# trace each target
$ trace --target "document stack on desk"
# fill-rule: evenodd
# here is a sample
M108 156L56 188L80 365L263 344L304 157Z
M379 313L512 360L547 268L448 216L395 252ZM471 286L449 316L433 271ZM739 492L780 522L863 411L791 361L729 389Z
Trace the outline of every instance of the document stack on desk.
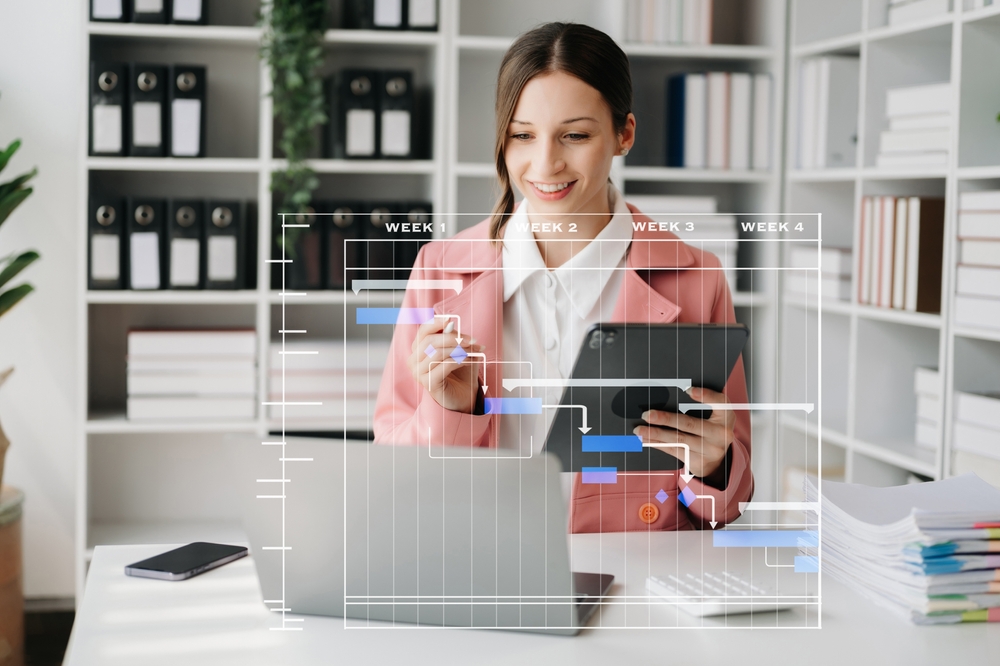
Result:
M824 571L865 597L906 616L918 624L947 624L963 622L1000 622L1000 492L972 473L940 481L886 488L823 481L821 562ZM817 501L818 493L814 476L806 481L807 500Z

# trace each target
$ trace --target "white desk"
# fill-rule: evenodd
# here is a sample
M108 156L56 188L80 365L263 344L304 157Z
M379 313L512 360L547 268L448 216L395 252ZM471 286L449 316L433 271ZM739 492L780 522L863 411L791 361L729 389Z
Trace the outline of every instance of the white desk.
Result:
M800 608L782 613L783 629L759 628L775 621L753 615L714 620L693 618L666 605L655 609L680 629L593 628L573 638L498 631L379 625L373 628L345 628L343 619L304 616L302 631L270 631L281 622L262 603L252 558L246 558L190 580L177 583L125 577L124 565L167 550L166 546L99 546L95 551L65 663L69 666L132 664L241 664L375 664L444 666L448 664L573 664L663 663L696 666L712 664L796 664L848 666L871 664L992 664L1000 653L1000 626L979 624L919 628L878 608L827 578L824 582L822 628L787 628L796 623L816 626L815 610ZM645 572L626 577L634 559L621 557L647 535L579 535L572 537L574 569L613 573L619 582L612 595L642 594ZM647 541L667 564L675 553L701 549L711 535L700 533L657 533ZM626 606L610 605L591 624L622 625ZM732 627L753 622L754 628Z

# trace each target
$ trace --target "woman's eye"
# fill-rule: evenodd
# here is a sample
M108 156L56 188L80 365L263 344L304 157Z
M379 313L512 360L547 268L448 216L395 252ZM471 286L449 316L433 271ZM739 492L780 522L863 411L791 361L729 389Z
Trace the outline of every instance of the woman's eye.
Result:
M571 140L575 141L587 139L588 135L580 133L571 133L566 136Z
M511 135L511 139L512 138L520 140L526 140L530 138L530 135L526 133L518 133Z

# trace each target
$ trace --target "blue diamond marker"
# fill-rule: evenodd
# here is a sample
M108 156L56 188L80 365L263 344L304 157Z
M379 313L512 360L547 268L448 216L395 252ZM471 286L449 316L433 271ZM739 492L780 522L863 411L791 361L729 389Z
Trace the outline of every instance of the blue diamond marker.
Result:
M688 487L686 487L678 494L678 499L685 507L689 507L695 501L696 497L695 493Z
M457 363L462 363L468 355L465 351L461 346L457 346L450 355Z
M429 357L435 356L436 350L433 346L434 345L429 345L425 350L425 354Z
M655 496L659 503L663 504L669 497L667 493L661 488Z

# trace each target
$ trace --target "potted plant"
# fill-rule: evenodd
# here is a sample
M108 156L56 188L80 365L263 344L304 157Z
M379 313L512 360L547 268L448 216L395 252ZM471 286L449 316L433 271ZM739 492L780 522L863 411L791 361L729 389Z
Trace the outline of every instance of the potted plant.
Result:
M39 258L39 254L33 250L15 252L5 255L0 255L0 318L34 289L30 283L22 283L12 286L7 286L24 269ZM13 211L31 195L33 188L27 186L29 181L37 174L36 168L7 182L0 182L0 227L6 221ZM4 170L11 158L20 146L20 140L16 140L0 153L0 173ZM5 455L10 443L0 427L0 483L2 483ZM0 388L13 371L13 367L0 371Z

